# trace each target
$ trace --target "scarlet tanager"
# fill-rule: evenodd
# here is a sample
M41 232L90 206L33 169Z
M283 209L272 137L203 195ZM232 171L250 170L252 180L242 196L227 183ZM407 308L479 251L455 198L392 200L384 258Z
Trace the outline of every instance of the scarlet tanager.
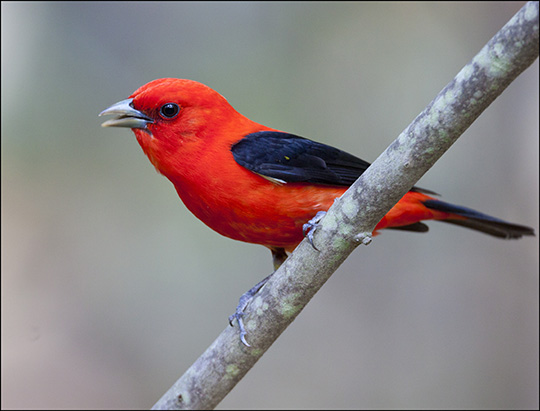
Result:
M212 229L225 236L236 240L263 245L271 250L276 269L303 239L303 228L317 213L326 211L369 166L367 162L336 148L258 124L239 113L218 93L204 84L184 79L163 78L155 80L139 88L127 99L114 104L99 115L111 114L118 116L103 123L104 127L127 127L132 129L142 149L157 170L171 181L183 202L193 214ZM446 203L430 196L434 192L414 187L385 215L375 228L375 232L384 228L391 228L425 233L429 229L422 221L431 219L466 227L500 238L517 239L525 235L535 235L532 228L503 221L471 209ZM245 343L241 316L247 300L264 284L265 279L242 297L235 316L241 328L241 339Z

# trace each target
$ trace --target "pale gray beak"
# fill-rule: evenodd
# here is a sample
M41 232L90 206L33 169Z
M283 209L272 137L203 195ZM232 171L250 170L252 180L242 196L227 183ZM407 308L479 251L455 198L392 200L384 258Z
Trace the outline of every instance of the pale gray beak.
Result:
M102 123L102 127L123 127L147 130L147 124L153 123L153 120L141 112L135 109L131 105L133 99L127 99L114 104L100 113L99 116L108 115L117 115L117 117Z

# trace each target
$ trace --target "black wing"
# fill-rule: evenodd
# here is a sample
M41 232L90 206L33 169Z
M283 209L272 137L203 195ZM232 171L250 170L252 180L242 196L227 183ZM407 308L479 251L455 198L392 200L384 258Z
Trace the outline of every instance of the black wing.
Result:
M350 186L371 164L339 149L292 134L272 131L262 131L247 135L230 148L237 163L249 170L269 178L281 180L286 183L295 182L302 182L342 186ZM433 195L438 195L434 191L414 187L410 190Z
M302 182L343 186L349 186L369 167L369 163L339 149L288 133L269 131L263 131L247 135L232 146L231 150L237 163L251 171L266 177L281 180L287 183L292 182Z

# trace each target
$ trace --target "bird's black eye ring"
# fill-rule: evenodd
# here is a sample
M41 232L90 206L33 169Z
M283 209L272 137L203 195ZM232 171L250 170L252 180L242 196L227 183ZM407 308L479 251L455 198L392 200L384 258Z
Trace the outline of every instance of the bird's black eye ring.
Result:
M176 117L180 110L179 106L177 104L173 103L167 103L160 107L160 114L162 118L167 119L172 119Z

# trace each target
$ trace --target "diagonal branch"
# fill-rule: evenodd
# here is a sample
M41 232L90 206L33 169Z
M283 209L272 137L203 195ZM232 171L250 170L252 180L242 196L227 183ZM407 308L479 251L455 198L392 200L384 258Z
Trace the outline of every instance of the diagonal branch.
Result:
M528 2L455 77L332 207L328 212L314 236L315 243L320 252L315 250L304 240L263 288L248 307L245 322L251 347L245 347L239 340L237 327L227 327L205 352L163 396L152 409L212 409L227 395L299 313L312 297L353 250L360 244L371 242L370 233L379 221L442 155L472 123L518 75L537 59L539 46L538 2Z

